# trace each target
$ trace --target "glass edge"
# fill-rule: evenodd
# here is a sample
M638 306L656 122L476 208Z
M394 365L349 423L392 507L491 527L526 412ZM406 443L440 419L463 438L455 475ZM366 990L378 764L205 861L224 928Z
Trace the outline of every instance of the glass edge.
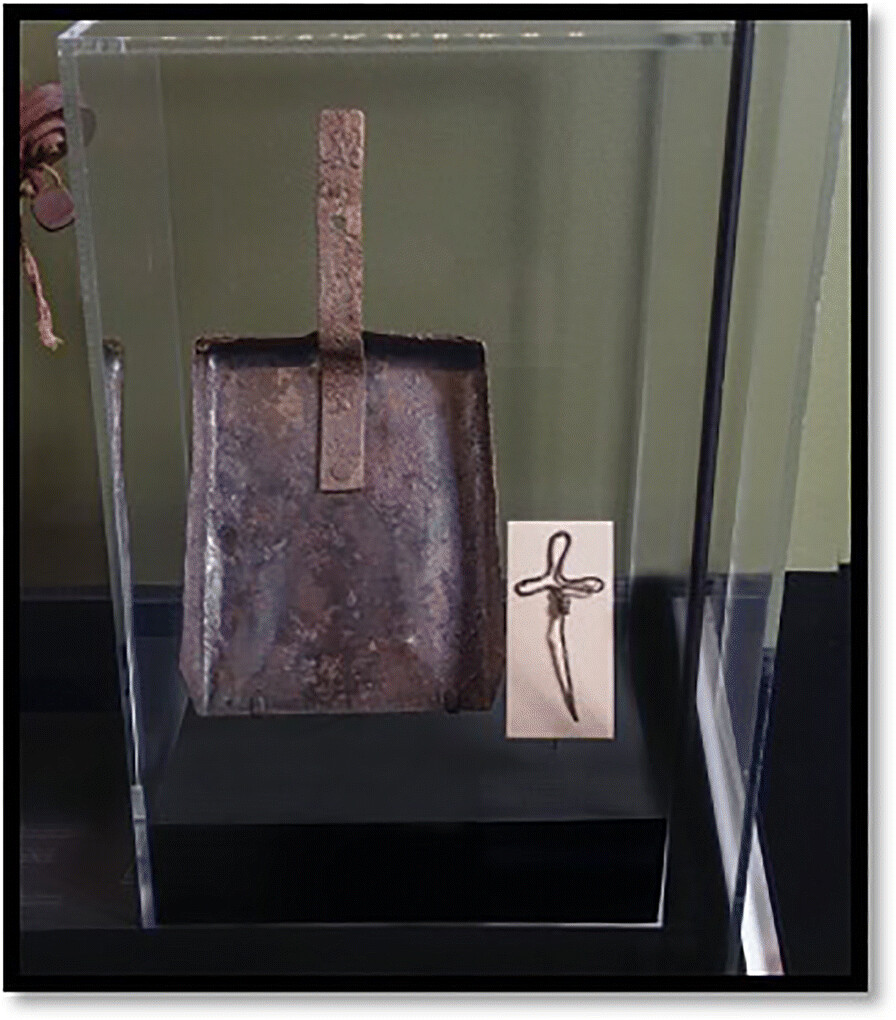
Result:
M77 40L82 39L91 28L98 23L96 20L81 20L76 22L68 28L61 32L57 38L57 44L66 44L66 47L73 45Z
M768 650L776 647L783 602L784 582L794 516L797 482L803 434L802 427L807 407L825 264L829 242L841 139L843 132L847 131L850 114L851 69L849 25L843 22L839 31L838 49L823 176L819 197L807 289L805 295L801 338L797 352L797 378L792 400L793 411L790 432L785 439L786 447L782 512L777 533L774 537L773 561L771 565L772 585L768 604L763 644Z
M634 21L607 21L591 23L528 23L508 29L504 23L467 23L461 31L448 25L405 22L391 24L387 30L371 31L376 22L355 23L334 31L304 30L298 21L296 33L209 35L132 35L103 29L100 21L80 21L57 37L60 46L83 56L122 55L131 52L145 54L259 52L439 52L448 51L565 48L680 49L730 46L733 36L733 21L691 21L646 22Z
M729 964L733 963L734 940L744 949L745 895L760 809L759 788L765 763L774 681L774 657L783 602L784 580L793 514L802 429L807 400L821 286L828 243L841 134L848 111L850 80L848 25L840 22L840 30L824 160L825 166L817 202L816 219L800 339L797 347L795 381L791 395L791 427L783 439L786 451L780 507L775 533L770 536L769 590L766 597L759 674L750 685L750 705L751 747L746 767L739 761L746 794L740 824L740 842L734 888L738 911L729 946ZM737 572L732 562L729 577L735 577ZM762 851L761 843L755 843L760 855Z

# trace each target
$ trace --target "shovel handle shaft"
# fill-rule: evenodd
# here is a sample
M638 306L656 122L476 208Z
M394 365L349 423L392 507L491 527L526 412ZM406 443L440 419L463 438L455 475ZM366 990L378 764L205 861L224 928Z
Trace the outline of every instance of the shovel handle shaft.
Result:
M364 116L360 110L322 110L318 130L317 235L318 292L317 299L318 344L321 357L321 397L319 487L324 491L348 491L364 487L364 430L366 411L366 389L362 324L363 263L361 195L364 152Z

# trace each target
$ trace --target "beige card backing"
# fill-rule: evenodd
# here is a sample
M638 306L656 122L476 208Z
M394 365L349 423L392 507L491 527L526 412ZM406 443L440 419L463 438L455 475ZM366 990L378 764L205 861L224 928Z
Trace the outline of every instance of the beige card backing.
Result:
M614 737L613 524L608 521L553 522L519 521L508 524L506 737L511 738L610 738Z

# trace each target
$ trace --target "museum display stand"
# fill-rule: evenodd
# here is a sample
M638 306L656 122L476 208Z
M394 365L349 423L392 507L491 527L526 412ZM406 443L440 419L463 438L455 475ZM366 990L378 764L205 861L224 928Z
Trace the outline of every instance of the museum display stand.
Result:
M69 117L69 155L118 648L136 857L137 921L141 927L263 926L266 939L295 938L294 950L245 956L247 974L711 974L779 971L774 921L754 819L814 321L848 72L848 32L835 25L680 22L104 22L79 22L58 39L67 114L83 104L94 112L96 132L85 146L78 117ZM465 334L485 343L503 571L508 521L613 521L615 548L615 729L613 739L506 739L504 684L489 711L202 716L193 710L179 666L191 450L191 359L196 337L211 334L300 337L315 330L315 167L319 111L342 106L364 111L364 325L368 330Z

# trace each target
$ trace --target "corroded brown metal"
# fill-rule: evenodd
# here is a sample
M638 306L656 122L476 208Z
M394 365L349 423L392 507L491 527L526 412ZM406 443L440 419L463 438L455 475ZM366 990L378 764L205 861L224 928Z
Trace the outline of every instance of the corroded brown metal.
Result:
M364 426L366 393L362 331L363 264L361 199L364 146L364 119L362 111L328 109L320 114L318 134L317 232L318 285L318 343L321 354L320 487L326 491L348 491L362 488L364 481Z
M127 498L125 488L123 445L124 347L117 338L104 338L102 343L105 392L106 429L109 445L109 466L116 553L121 581L121 598L125 619L125 633L130 634L130 620L132 609L132 589L130 539Z
M504 595L500 572L484 346L476 340L454 337L410 337L366 333L365 485L359 492L323 492L318 484L321 359L315 334L299 339L205 338L197 342L193 360L193 462L189 501L181 667L196 709L203 714L401 711L487 709L493 701L503 669Z
M196 343L193 362L193 461L189 499L181 667L196 709L203 714L246 714L487 709L494 699L503 668L503 611L484 348L478 341L457 337L412 337L362 333L361 193L364 119L358 110L326 110L320 117L318 137L318 333L299 339L204 338Z

